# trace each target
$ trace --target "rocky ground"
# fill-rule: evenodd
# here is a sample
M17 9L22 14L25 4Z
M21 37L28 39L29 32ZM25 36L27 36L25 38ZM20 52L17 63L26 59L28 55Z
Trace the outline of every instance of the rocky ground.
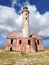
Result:
M3 50L0 50L0 65L49 65L49 48L47 48L43 51L38 52L40 51L36 52L38 53L22 53L22 54L19 52L7 52Z

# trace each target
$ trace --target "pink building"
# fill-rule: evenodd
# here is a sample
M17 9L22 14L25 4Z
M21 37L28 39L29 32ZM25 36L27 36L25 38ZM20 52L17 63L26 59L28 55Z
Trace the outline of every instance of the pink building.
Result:
M26 52L35 52L39 50L43 50L43 44L42 39L39 35L35 33L31 35L29 36L31 37L20 37L19 34L15 33L17 32L12 32L8 37L7 35L6 42L6 50L9 51L13 51Z

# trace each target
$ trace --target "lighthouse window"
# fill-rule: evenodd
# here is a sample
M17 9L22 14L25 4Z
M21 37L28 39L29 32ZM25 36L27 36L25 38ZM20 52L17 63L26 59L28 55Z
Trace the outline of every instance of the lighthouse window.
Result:
M26 19L27 21L27 16Z
M28 40L28 45L30 45L30 40Z
M26 14L27 16L27 13Z

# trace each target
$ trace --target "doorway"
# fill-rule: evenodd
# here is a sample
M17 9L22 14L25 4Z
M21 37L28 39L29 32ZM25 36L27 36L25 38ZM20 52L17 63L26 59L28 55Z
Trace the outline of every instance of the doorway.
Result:
M35 44L36 52L37 50L37 40L34 40Z
M12 47L11 46L10 51L12 51Z

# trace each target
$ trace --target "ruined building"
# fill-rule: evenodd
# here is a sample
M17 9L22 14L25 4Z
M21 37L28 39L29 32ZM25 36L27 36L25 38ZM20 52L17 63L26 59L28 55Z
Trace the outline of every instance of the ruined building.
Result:
M6 41L6 51L13 51L26 52L35 52L39 50L43 50L43 45L42 38L36 33L35 33L31 35L30 34L29 20L29 12L27 7L24 7L22 13L22 38L18 33L14 32L13 32L7 36Z

